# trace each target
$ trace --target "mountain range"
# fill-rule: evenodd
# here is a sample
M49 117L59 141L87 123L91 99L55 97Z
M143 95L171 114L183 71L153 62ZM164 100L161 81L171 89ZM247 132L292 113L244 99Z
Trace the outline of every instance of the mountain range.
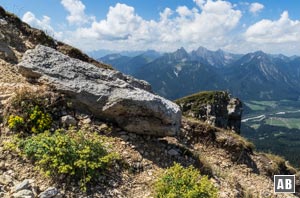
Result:
M283 99L298 100L300 93L300 57L296 56L289 57L281 54L277 55L268 54L261 51L258 51L246 54L233 54L222 50L212 51L200 46L199 48L188 53L183 47L171 53L161 54L155 51L147 51L132 57L119 54L109 54L99 59L100 61L111 65L122 72L147 81L152 85L154 91L160 95L170 99L174 99L197 92L207 90L228 90L235 96L245 100L279 100Z

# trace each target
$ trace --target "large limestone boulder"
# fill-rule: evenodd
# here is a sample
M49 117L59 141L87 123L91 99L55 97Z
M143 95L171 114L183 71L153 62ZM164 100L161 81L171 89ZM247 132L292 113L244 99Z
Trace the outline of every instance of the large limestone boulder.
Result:
M70 97L77 106L90 111L97 117L110 120L117 123L120 127L130 132L160 136L170 136L175 135L179 130L181 119L181 112L179 107L174 103L150 92L152 87L146 82L132 78L117 71L100 68L88 63L67 56L51 48L39 45L34 49L26 51L21 61L18 65L20 73L29 79L33 79L47 84Z

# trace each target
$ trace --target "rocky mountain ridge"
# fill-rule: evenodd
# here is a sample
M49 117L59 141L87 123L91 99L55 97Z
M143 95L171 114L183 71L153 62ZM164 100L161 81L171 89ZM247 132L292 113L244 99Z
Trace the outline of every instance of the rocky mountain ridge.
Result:
M230 131L215 127L196 119L183 117L181 121L178 106L173 103L150 92L149 84L113 70L108 66L94 61L76 49L54 40L39 30L31 28L13 15L0 8L1 53L0 58L0 197L30 198L39 197L53 198L70 197L108 197L148 198L156 196L152 185L162 174L165 170L176 162L185 167L192 165L205 174L209 176L209 180L218 190L218 197L223 198L231 197L235 198L250 197L299 197L299 194L274 194L272 180L273 174L296 174L296 170L289 166L287 162L263 153L256 153L252 144L240 136ZM15 125L9 126L8 122L11 108L17 99L22 107L19 111L26 110L26 104L32 100L46 103L43 107L48 109L51 114L46 114L38 110L35 104L29 118L39 115L43 118L52 115L53 123L49 129L49 133L58 128L71 126L73 129L85 131L88 138L92 134L100 135L110 139L104 143L110 145L109 150L118 153L122 162L114 165L109 172L103 174L96 178L96 183L90 185L87 192L82 191L78 181L69 179L66 175L60 174L47 176L37 169L38 165L34 160L19 155L20 150L11 150L16 135L21 135L21 139L39 136L13 130ZM138 127L148 128L147 132L125 127L132 122ZM13 115L17 123L22 123L22 118ZM106 108L113 107L110 114L105 113ZM40 129L44 126L42 122L38 122ZM99 114L97 107L101 109ZM299 184L296 191L299 192Z
M100 61L110 64L117 69L135 77L148 81L153 87L154 91L162 96L172 99L176 99L196 92L208 90L228 90L234 95L244 100L272 100L285 99L298 100L299 92L299 72L300 64L299 57L289 57L282 55L272 55L259 51L242 55L225 52L221 50L211 51L203 47L199 47L198 49L188 53L183 47L172 53L167 53L149 62L131 62L132 69L123 70L124 63L121 59L115 59L111 61L104 58ZM213 83L208 84L204 82L211 80ZM211 77L216 75L216 79ZM189 81L194 81L190 85ZM133 59L129 58L127 62ZM175 90L173 87L179 87Z

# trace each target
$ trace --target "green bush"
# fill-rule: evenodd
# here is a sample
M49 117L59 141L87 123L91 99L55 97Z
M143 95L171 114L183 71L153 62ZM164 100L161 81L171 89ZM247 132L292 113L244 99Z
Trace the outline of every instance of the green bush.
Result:
M185 168L180 165L176 163L172 167L168 168L164 174L156 181L155 186L155 197L158 198L217 198L217 190L214 186L209 180L207 176L201 176L199 171L191 166Z
M38 133L43 132L51 127L52 119L49 113L45 113L37 106L36 106L30 111L29 118L29 126L31 129L30 131L34 133Z
M112 153L108 152L106 147L103 144L106 140L102 137L96 134L91 134L80 131L75 131L71 130L67 131L58 130L53 134L47 132L41 133L34 136L31 136L24 140L20 139L18 143L18 147L22 154L35 163L39 169L47 175L53 177L61 175L69 176L69 177L80 181L81 189L85 191L87 184L95 180L98 176L109 168L119 157L116 153Z
M50 114L42 111L39 106L35 106L26 111L21 113L21 115L10 115L8 119L8 124L9 128L15 131L21 131L33 133L40 133L45 131L46 130L50 129L52 123L52 119Z
M13 130L17 131L21 129L24 125L25 123L23 118L19 116L15 115L14 117L14 115L10 115L8 121L8 127Z
M53 109L59 109L64 107L63 100L64 99L60 99L59 95L56 95L43 89L34 90L23 88L24 89L17 90L15 96L11 98L8 104L5 108L4 112L5 120L8 125L10 129L16 132L35 133L40 133L53 127L53 118L57 118L56 114L57 112Z

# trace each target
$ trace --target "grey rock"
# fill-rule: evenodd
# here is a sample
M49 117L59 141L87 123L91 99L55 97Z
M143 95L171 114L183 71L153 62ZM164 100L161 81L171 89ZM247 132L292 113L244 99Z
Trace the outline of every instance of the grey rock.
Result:
M25 189L20 191L19 191L13 194L13 197L16 198L33 198L34 196L33 192L30 190Z
M0 169L4 169L3 170L7 167L5 167L5 163L6 162L2 161L0 163ZM0 125L0 127L1 127L1 126Z
M13 63L17 63L18 60L13 51L8 45L6 42L0 40L0 58L11 62Z
M89 118L84 118L86 119L81 120L82 124L86 124L84 125L89 124L93 121Z
M58 193L57 196L56 194L54 198L63 198L65 196L61 193Z
M4 19L0 19L0 25L7 25L8 24L6 20Z
M130 133L128 134L131 139L136 139L137 135L133 133Z
M65 115L67 116L62 116L60 120L61 120L61 123L65 126L76 126L77 122L75 118L70 115Z
M126 135L129 134L125 131L121 131L120 130L119 135Z
M122 135L120 136L122 140L123 139L125 141L129 140L129 136L127 135Z
M26 189L29 189L31 185L30 186L31 181L28 179L23 180L21 183L20 183L15 186L14 187L13 191L16 192Z
M172 156L176 156L179 155L178 151L174 149L170 149L168 152L168 154Z
M13 170L9 170L5 172L7 173L6 174L11 176L15 175L15 172Z
M35 78L39 81L55 87L56 90L67 95L73 99L73 102L77 108L86 109L99 118L104 118L113 121L126 131L159 136L174 136L179 130L181 119L181 112L178 106L172 102L150 92L151 88L149 84L144 81L138 80L117 71L100 68L90 64L69 57L49 47L38 45L35 49L26 51L19 65L19 72L24 76L30 79Z
M54 187L50 187L48 188L37 197L42 198L50 198L54 197L59 193L57 189Z
M13 178L11 176L4 174L2 175L0 175L0 184L5 185L7 185L13 183Z

